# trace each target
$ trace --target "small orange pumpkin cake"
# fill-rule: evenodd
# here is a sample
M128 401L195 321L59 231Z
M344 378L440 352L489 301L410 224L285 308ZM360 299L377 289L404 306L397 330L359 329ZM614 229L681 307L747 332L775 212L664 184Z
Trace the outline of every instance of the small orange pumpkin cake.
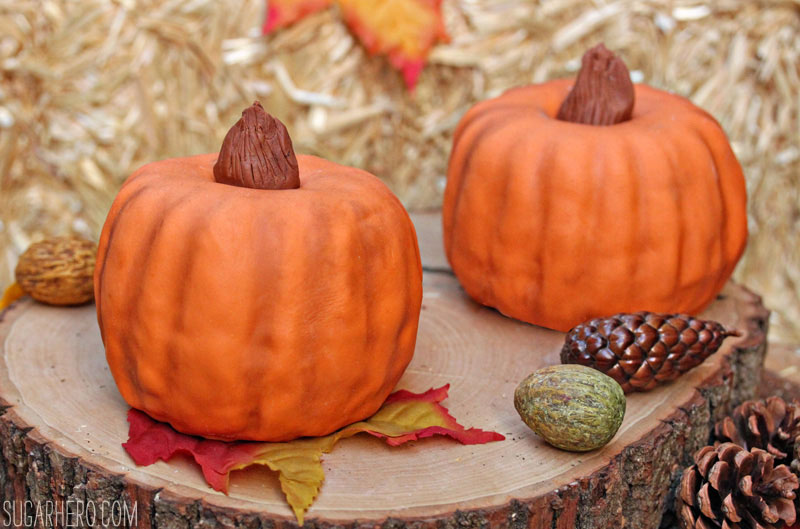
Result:
M747 232L745 179L722 129L713 117L684 98L640 84L634 86L622 61L600 45L586 53L578 79L559 80L510 90L499 97L479 103L467 112L455 130L443 206L444 245L451 266L466 292L477 301L520 320L563 331L592 318L626 312L697 313L710 304L730 276L745 247Z
M391 392L410 361L414 352L422 295L422 272L415 230L402 204L378 178L364 171L310 156L295 156L286 128L255 102L229 132L219 153L165 160L143 166L124 183L111 208L100 239L94 279L98 319L108 363L121 394L129 404L183 432L211 438L274 441L327 434L373 414Z

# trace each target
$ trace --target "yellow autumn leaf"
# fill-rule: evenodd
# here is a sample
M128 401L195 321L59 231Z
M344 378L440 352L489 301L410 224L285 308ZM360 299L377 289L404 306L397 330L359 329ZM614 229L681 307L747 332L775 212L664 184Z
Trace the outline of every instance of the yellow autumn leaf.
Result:
M445 28L441 11L441 0L385 0L378 2L371 0L338 0L338 4L349 27L371 54L382 54L387 56L393 66L401 71L409 88L414 86L431 49L437 42L447 42L449 38Z
M264 34L292 24L307 15L325 8L335 2L338 6L347 25L370 53L386 55L394 68L400 70L409 89L414 87L432 47L439 42L447 42L449 37L445 28L441 8L441 0L267 0L267 14L263 28Z
M449 385L419 394L401 390L389 396L380 410L367 420L350 425L330 435L316 438L305 438L283 443L226 442L209 440L178 433L167 424L157 422L138 410L130 410L128 418L130 424L129 439L123 446L138 465L148 465L160 460L169 460L174 453L184 451L190 453L201 467L208 483L217 490L227 492L230 471L246 468L254 464L263 465L278 473L282 490L298 521L302 526L306 512L317 496L325 478L321 462L323 454L331 451L339 440L364 432L384 439L393 446L433 435L446 435L464 444L480 444L504 439L503 435L473 428L467 429L458 423L440 403L447 397Z
M25 293L22 289L18 283L14 282L6 288L3 295L0 299L0 310L4 309L11 305L11 304L25 295Z

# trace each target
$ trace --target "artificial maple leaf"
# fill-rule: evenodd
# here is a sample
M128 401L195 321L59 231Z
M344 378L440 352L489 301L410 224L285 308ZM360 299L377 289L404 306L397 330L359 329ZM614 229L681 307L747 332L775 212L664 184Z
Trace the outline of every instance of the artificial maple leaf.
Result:
M25 293L19 285L18 283L14 282L6 288L0 301L0 311L6 308L19 299L25 295Z
M143 412L133 409L129 410L128 419L130 424L129 439L123 446L138 465L148 465L160 460L168 461L176 452L188 452L200 466L206 480L212 488L227 493L230 472L257 464L265 466L278 473L282 490L298 521L302 526L305 513L316 497L325 478L321 462L322 454L331 451L339 440L364 432L383 439L392 446L434 435L446 435L464 444L481 444L505 439L501 434L473 428L467 429L458 423L440 403L447 397L449 385L418 394L403 390L391 394L379 410L367 420L352 424L328 436L302 439L283 443L231 442L210 440L179 433L167 424L155 421Z
M363 431L377 437L384 438L389 445L397 446L407 442L436 435L445 435L457 440L463 444L481 444L504 439L503 435L474 428L466 429L439 403L448 397L449 384L436 389L431 389L419 395L405 390L400 390L390 395L379 410L365 423L370 427ZM382 428L375 428L378 424Z
M446 42L449 38L445 29L441 12L441 0L385 0L379 3L372 0L338 0L346 22L370 53L387 55L392 65L401 72L408 88L413 89L420 74L431 48L438 42Z
M273 30L288 26L308 15L327 8L332 5L333 0L268 0L265 20L262 29L262 33L265 34Z
M336 0L346 23L370 53L386 55L393 66L401 72L409 90L413 90L432 47L439 42L447 42L449 38L444 25L441 9L441 0L383 0L379 2L372 0ZM294 9L296 5L314 3L310 0L268 0L268 13L264 28L265 34L273 29L288 25L300 19L304 14L295 15L300 9ZM283 22L276 22L278 15L271 15L273 9L279 13L284 11L293 15L280 18ZM309 13L323 8L316 5Z

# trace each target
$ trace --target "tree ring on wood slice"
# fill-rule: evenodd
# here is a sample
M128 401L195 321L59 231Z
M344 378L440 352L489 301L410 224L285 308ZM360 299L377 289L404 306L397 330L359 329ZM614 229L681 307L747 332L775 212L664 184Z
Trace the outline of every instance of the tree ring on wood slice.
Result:
M702 316L742 331L743 337L727 340L719 352L677 381L647 393L629 395L626 418L614 439L602 449L580 455L549 447L520 421L512 402L515 385L531 371L558 362L564 334L515 321L469 301L437 253L436 214L414 215L423 254L424 294L416 355L398 387L419 391L450 382L450 397L444 403L462 424L504 433L506 441L468 447L438 437L391 449L377 439L362 435L345 441L323 459L327 477L317 500L306 515L306 526L327 527L342 525L432 528L446 526L575 527L656 528L672 501L668 493L695 450L706 444L713 422L728 413L735 404L755 394L765 350L767 313L758 296L732 283ZM6 310L0 322L0 444L0 489L5 500L123 502L136 507L139 526L291 527L297 525L275 479L266 470L241 470L232 476L229 497L211 490L192 461L180 458L137 468L120 446L127 438L126 405L117 391L106 364L93 306L70 308L47 307L26 299Z

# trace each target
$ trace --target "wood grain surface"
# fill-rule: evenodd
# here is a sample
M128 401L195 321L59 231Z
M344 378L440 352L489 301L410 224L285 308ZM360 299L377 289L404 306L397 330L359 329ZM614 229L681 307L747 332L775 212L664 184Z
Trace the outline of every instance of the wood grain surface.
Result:
M345 440L323 460L327 477L316 503L307 514L306 527L532 527L536 528L601 527L657 528L671 501L670 493L681 470L695 450L707 442L712 422L756 392L764 353L767 313L757 296L731 283L704 315L743 332L743 337L727 340L720 351L680 380L651 392L629 396L627 414L618 434L607 447L581 455L548 447L519 420L512 403L513 389L524 376L540 367L556 363L564 334L511 320L469 300L449 272L439 243L438 214L414 215L425 267L423 308L415 358L398 386L416 391L451 383L450 398L444 402L463 424L502 432L506 441L467 447L444 439L428 439L398 448L389 448L380 441L366 436ZM273 476L266 469L235 472L228 497L207 487L198 469L185 458L137 469L120 445L127 439L126 404L119 396L106 364L93 307L53 308L25 299L3 313L0 323L0 445L0 489L4 498L36 501L74 499L136 503L140 527L290 527L296 524Z

